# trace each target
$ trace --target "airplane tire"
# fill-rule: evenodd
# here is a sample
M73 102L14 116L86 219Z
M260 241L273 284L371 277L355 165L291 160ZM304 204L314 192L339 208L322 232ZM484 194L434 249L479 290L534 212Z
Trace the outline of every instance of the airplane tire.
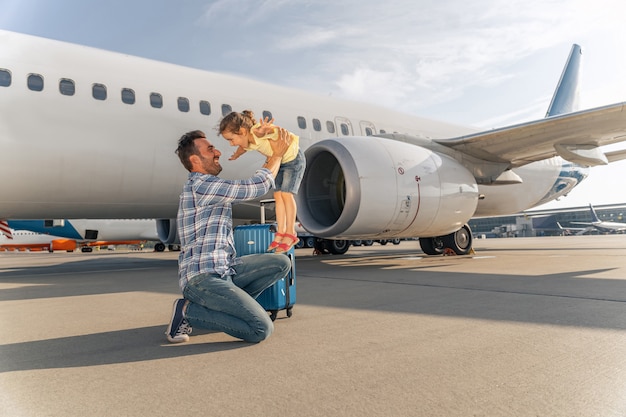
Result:
M160 242L155 244L154 249L157 252L163 252L165 249L165 244L164 244Z
M327 240L326 245L330 253L337 255L341 255L347 252L351 245L351 241L347 240Z
M467 254L471 251L472 245L472 234L470 229L468 225L464 225L463 227L455 232L450 234L443 237L443 242L445 247L451 249L458 255L463 255Z
M422 250L426 255L442 255L445 249L443 241L441 237L432 237L430 238L419 238L419 243Z

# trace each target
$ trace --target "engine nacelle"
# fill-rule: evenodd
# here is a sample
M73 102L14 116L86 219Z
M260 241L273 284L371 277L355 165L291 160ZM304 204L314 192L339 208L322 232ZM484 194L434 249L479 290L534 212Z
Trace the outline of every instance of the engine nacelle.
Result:
M474 214L479 196L477 184L472 174L455 160L422 147L383 138L368 136L324 140L313 145L306 150L307 166L301 186L297 196L298 217L304 228L316 236L346 239L374 237L429 237L446 235L460 229Z
M177 228L176 219L158 219L156 224L157 228L157 232L158 236L162 243L169 245L176 244L180 244L180 240L177 232Z

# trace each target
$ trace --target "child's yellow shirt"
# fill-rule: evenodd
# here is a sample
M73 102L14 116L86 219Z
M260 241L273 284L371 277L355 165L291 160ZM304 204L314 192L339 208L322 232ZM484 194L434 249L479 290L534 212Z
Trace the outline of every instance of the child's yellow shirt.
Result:
M245 150L256 150L268 157L272 155L272 149L269 140L277 140L279 136L279 132L277 128L274 129L274 132L262 137L258 137L251 131L261 125L257 123L250 129L256 143L255 144L249 143ZM280 163L286 163L294 160L297 156L299 148L299 136L289 132L291 138L291 142Z

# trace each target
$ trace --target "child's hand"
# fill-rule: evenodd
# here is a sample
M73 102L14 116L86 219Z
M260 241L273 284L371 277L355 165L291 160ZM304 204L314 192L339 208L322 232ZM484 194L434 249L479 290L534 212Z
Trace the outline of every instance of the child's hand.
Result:
M266 117L267 118L260 120L260 124L257 128L253 129L253 134L258 137L263 137L274 132L275 126L273 125L274 119L274 118L270 119Z
M237 149L229 159L230 160L235 160L245 153L246 151L243 147L239 146Z

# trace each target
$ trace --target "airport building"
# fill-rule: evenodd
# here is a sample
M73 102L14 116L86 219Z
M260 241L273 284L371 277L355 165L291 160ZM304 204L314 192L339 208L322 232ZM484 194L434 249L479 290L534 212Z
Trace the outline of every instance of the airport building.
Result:
M567 228L578 229L586 227L577 223L591 223L592 219L589 206L582 206L565 209L537 210L531 210L513 215L479 218L473 218L468 222L475 237L521 237L544 236L554 236L572 234L576 234L577 232ZM593 206L600 220L605 221L626 223L626 202L625 204ZM597 230L583 232L589 234L600 234Z

